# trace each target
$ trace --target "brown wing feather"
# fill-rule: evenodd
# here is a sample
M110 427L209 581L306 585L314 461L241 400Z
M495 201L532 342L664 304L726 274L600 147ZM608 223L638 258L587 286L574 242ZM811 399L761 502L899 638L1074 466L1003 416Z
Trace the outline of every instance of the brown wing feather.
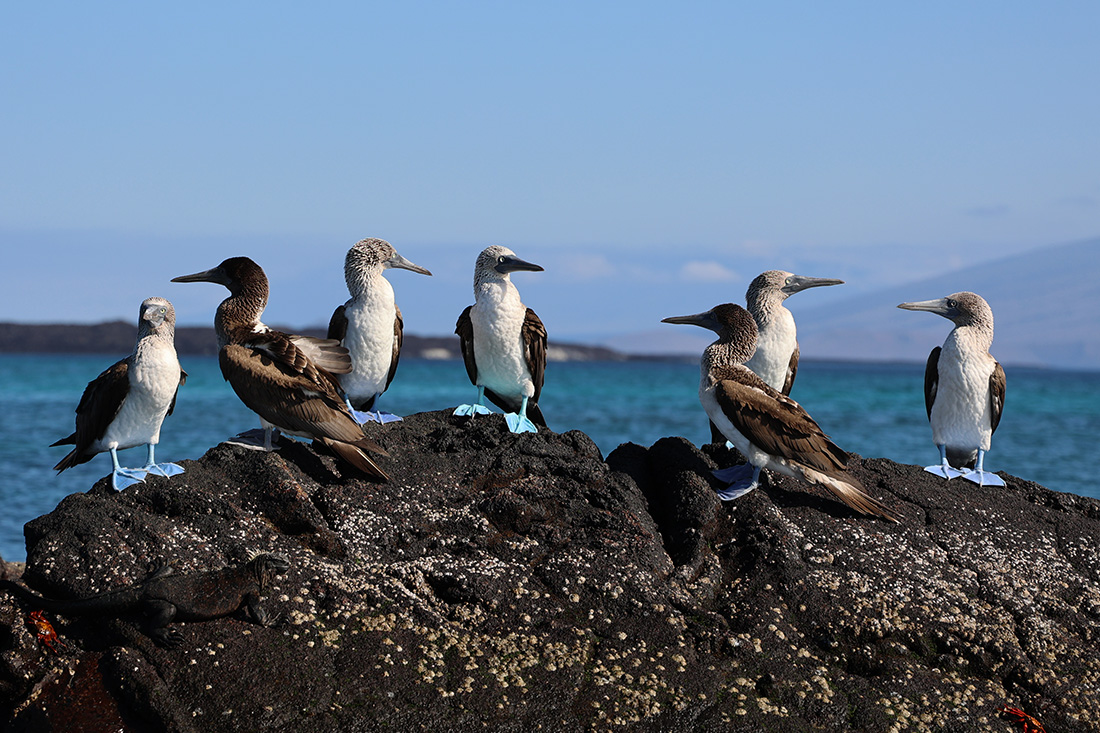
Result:
M219 351L219 362L223 375L244 404L268 422L290 433L303 433L316 438L324 437L346 443L356 443L365 438L361 428L349 414L341 396L333 384L335 378L309 364L309 368L299 371L286 362L273 358L270 352L230 343Z
M344 305L340 305L334 310L328 326L327 334L327 338L342 342L346 336L348 322L346 317Z
M531 375L534 386L533 402L538 402L544 381L546 358L547 333L543 324L534 311L529 308L526 311L525 318L521 333L523 342L526 346L525 356L528 369Z
M391 361L387 377L385 389L387 389L393 380L397 370L402 346L403 336L403 318L399 307L395 306L395 310L396 314L394 326L394 337Z
M782 391L782 394L789 396L791 391L797 374L800 351L797 343L790 359Z
M1003 409L1006 391L1006 376L1002 366L997 362L990 378L991 422L991 431L995 432L999 424Z
M175 408L176 402L178 395L179 386L183 386L186 382L188 375L181 367L180 374L180 379L176 391L173 395L173 397L166 414L171 416Z
M926 364L924 383L924 391L926 410L929 420L938 389L938 361L942 347L937 346L931 351Z
M772 389L758 379L752 380L723 379L715 385L715 397L734 427L754 445L772 455L796 461L829 475L845 470L849 455L833 443L801 406Z
M87 385L77 406L75 432L50 446L75 445L74 449L54 467L59 472L88 461L96 454L86 452L93 443L102 437L118 413L129 390L128 371L130 356L117 362L105 370Z
M473 327L470 315L473 306L468 306L461 314L456 324L455 333L460 337L460 346L466 371L472 384L477 385L477 369L474 348Z

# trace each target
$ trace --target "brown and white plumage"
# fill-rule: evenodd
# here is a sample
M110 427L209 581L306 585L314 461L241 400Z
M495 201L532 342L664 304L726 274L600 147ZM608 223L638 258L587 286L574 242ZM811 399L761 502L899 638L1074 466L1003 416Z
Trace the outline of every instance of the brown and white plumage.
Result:
M317 440L365 473L384 480L389 478L364 451L386 454L383 449L367 437L346 406L335 374L351 371L351 361L347 351L334 340L288 334L270 329L260 321L268 297L268 281L261 268L248 257L234 257L226 260L211 270L175 278L172 282L216 282L228 288L231 294L219 305L215 319L215 328L220 346L219 363L222 373L242 402L259 416L265 429L265 446L270 449L270 433L273 427L291 435Z
M153 447L159 443L161 425L165 417L173 412L179 387L186 381L186 372L180 367L174 346L175 313L172 304L163 298L153 297L144 300L140 308L138 338L132 354L112 365L86 386L76 410L76 431L51 445L74 445L73 449L54 468L60 472L88 461L100 452L111 452L114 469L112 480L116 489L143 480L145 474L176 475L183 470L174 464L155 464ZM115 451L143 444L148 446L147 464L141 469L121 468Z
M545 427L546 423L538 404L545 377L547 332L539 317L521 302L518 291L510 280L509 273L516 271L543 271L541 267L518 258L511 250L501 246L491 246L482 251L476 261L474 278L475 304L466 308L458 319L455 332L459 337L465 367L470 380L479 389L479 405L462 405L455 414L476 414L483 395L510 415L509 426L522 424L522 420L511 420L512 415L528 418L533 424Z
M933 348L926 363L924 386L926 410L933 432L933 439L941 454L941 464L926 467L927 471L949 479L960 475L983 485L1004 485L1002 479L983 470L983 460L1002 415L1006 390L1006 379L1004 369L989 352L994 333L993 314L985 300L975 293L963 291L933 300L903 303L897 307L904 309L931 312L951 320L955 325L942 346Z
M724 304L697 315L667 318L662 322L697 325L715 331L720 338L705 349L701 362L700 400L712 422L754 466L752 478L738 481L719 494L724 499L733 499L757 488L760 470L764 468L823 486L855 511L897 521L884 504L868 495L858 480L847 471L848 454L833 443L800 405L771 387L745 365L756 347L756 323L748 311L734 304ZM716 475L723 477L730 474L720 470Z
M388 388L396 373L403 339L403 318L395 301L393 289L383 274L386 269L399 268L430 276L431 272L405 259L387 241L372 238L359 241L348 252L345 259L345 278L351 298L335 310L329 324L328 338L337 340L348 349L353 370L339 376L339 382L354 409L368 412L367 417L381 418L377 413L370 413L377 398Z

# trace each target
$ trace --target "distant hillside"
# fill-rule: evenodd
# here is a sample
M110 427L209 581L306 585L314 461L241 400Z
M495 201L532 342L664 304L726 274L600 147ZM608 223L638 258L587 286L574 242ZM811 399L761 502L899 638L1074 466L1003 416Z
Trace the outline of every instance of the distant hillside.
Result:
M939 298L963 290L975 291L989 302L995 317L994 356L1003 363L1082 369L1100 369L1100 238L1083 242L1050 246L938 277L851 298L822 309L791 306L798 320L798 334L803 358L890 361L924 361L932 347L941 343L952 327L946 319L930 314L905 311L895 308L901 302Z
M137 332L136 324L117 322L89 325L33 324L0 323L0 353L81 353L128 354L132 351ZM457 336L435 337L424 337L406 334L403 341L403 356L407 358L462 359ZM548 347L548 359L552 361L621 361L631 358L614 350L594 346L549 342ZM215 355L217 351L216 337L211 327L181 327L176 330L175 342L178 353L193 355ZM275 326L273 328L319 337L325 337L325 329L292 329Z

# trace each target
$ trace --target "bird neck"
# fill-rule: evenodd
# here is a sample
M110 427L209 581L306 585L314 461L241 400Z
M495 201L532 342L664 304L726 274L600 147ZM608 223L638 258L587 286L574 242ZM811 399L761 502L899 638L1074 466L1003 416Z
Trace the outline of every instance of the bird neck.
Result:
M746 299L747 309L752 315L759 327L788 320L793 321L793 317L783 304L787 297L779 291L773 290L758 290L747 293Z
M245 286L223 301L218 307L215 318L215 329L220 346L239 340L242 335L255 332L257 326L261 325L260 318L266 306L267 293L265 288Z
M378 288L388 286L388 281L383 277L381 269L354 268L345 270L345 279L349 292L353 299L358 299Z
M988 352L993 340L993 330L991 324L979 323L956 326L949 335L947 340L948 344L952 343L961 351L975 350Z
M481 279L475 282L475 299L479 303L502 305L514 305L518 307L521 303L518 290L506 275L497 277Z
M709 373L716 368L727 367L734 364L744 364L751 356L753 350L740 340L725 336L709 345L703 352L702 362L703 372Z

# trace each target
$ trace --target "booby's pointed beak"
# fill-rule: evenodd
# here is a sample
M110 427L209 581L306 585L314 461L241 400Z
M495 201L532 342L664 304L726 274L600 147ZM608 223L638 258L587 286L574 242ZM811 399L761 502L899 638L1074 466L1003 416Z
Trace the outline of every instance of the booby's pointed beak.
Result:
M900 303L897 308L915 311L924 311L934 313L952 321L958 314L957 308L950 305L947 298L941 298L932 300Z
M395 254L391 258L385 261L385 267L390 268L406 269L424 275L431 276L432 274L429 270L413 263L399 254Z
M788 295L794 294L803 290L815 287L844 284L844 280L825 278L819 278L794 275L789 278L784 286L781 290Z
M223 269L219 266L208 270L188 275L180 276L172 279L171 282L187 283L194 282L210 282L228 286L228 279Z
M501 257L499 262L495 265L494 269L501 274L506 274L515 271L543 271L544 268L536 264L531 263L521 259L513 255L506 255Z
M720 326L713 309L704 312L697 314L664 318L661 322L673 324L694 325L714 331L718 333Z

